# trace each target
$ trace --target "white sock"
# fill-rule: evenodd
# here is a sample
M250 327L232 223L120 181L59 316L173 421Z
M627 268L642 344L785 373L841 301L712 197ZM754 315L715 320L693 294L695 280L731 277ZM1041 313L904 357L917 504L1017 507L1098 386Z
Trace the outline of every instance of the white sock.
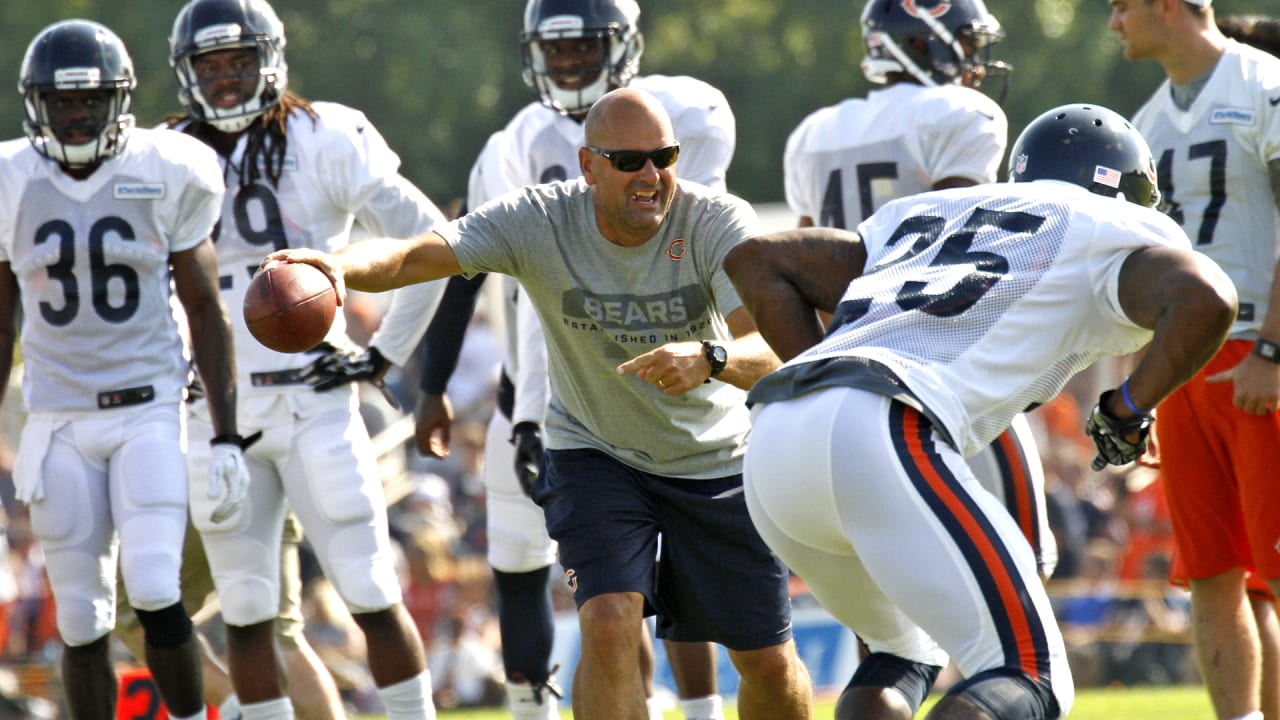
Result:
M506 693L513 720L559 720L560 716L558 712L557 699L551 692L543 690L540 703L531 685L524 683L515 683L508 681L506 685Z
M241 707L237 696L233 691L218 707L219 717L223 720L239 720L242 716Z
M389 686L377 688L377 692L385 707L388 720L435 720L436 712L431 697L431 678L429 670L424 670L421 674Z
M287 696L263 702L246 704L241 705L241 717L245 720L294 720L294 711L290 700Z
M685 720L725 720L721 695L711 695L702 697L680 700L680 707L684 716Z
M1264 714L1260 711L1254 711L1247 714L1231 720L1264 720Z
M646 698L646 706L648 713L648 720L663 720L664 714L661 706L662 704L661 700L656 697Z
M171 714L170 715L171 720L207 720L207 711L203 706L199 712L193 715L182 717Z

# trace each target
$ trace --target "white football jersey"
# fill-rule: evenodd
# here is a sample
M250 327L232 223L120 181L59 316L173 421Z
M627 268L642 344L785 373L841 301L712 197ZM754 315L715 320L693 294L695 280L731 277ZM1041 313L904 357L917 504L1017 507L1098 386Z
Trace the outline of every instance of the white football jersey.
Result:
M816 225L848 229L854 227L889 200L930 190L935 182L951 177L965 178L978 183L994 182L1006 146L1007 118L998 104L978 91L957 85L927 87L911 83L900 83L817 110L805 118L789 136L784 153L785 192L788 204L797 215L810 217Z
M239 391L243 395L280 391L279 387L255 387L251 374L303 368L316 358L311 353L285 354L272 351L256 341L248 332L241 313L245 289L266 253L285 248L311 248L330 253L347 245L355 219L374 236L407 238L429 230L444 219L437 207L399 173L399 159L363 113L336 103L316 102L312 106L318 115L314 120L299 110L289 119L287 147L278 186L273 186L263 172L255 183L243 188L239 169L249 134L242 135L228 163L224 158L227 189L220 225L215 235L223 296L233 318ZM334 345L351 346L343 314L338 312L327 339ZM389 352L388 357L399 358L405 353Z
M750 396L752 402L778 401L824 385L849 385L879 390L865 385L869 360L887 368L941 427L965 456L976 454L1006 429L1016 414L1053 398L1071 377L1105 354L1125 354L1141 348L1153 334L1127 319L1117 298L1120 267L1131 252L1147 246L1190 247L1177 223L1156 211L1053 180L1010 185L982 186L933 192L893 201L858 227L868 252L865 274L851 282L838 307L826 338L757 383Z
M1274 269L1280 256L1280 217L1269 180L1268 163L1280 158L1280 59L1231 40L1200 94L1186 112L1174 106L1170 84L1167 79L1134 117L1134 126L1145 136L1156 160L1163 210L1183 227L1196 249L1215 260L1235 283L1239 296L1239 313L1231 331L1232 336L1254 336L1266 316Z
M177 322L170 307L171 291L170 255L193 248L212 233L225 188L215 153L201 142L169 131L134 128L122 153L103 162L89 178L78 182L33 149L26 138L0 143L0 260L9 263L20 287L22 307L21 349L25 364L23 394L28 410L34 413L71 413L98 410L100 393L150 386L157 400L179 401L190 375Z
M467 203L473 209L494 198L524 186L580 177L578 149L585 144L584 125L535 101L521 110L504 129L491 136L470 172ZM713 86L691 77L651 75L636 78L627 86L650 93L660 101L671 118L674 132L681 148L676 167L678 177L725 191L727 173L736 145L735 119L725 96ZM546 400L546 362L541 332L534 312L518 315L522 292L514 279L501 277L506 332L504 366L516 385L516 403L512 420L542 422Z

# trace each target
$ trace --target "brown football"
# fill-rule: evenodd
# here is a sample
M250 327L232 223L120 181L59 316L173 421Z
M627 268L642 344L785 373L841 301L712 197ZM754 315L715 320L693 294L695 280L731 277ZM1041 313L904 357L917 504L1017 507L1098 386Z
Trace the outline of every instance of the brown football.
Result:
M255 339L268 348L283 353L295 353L312 349L325 338L337 311L337 296L334 286L323 272L314 266L303 263L274 263L254 275L246 291L243 307L243 315L248 328Z

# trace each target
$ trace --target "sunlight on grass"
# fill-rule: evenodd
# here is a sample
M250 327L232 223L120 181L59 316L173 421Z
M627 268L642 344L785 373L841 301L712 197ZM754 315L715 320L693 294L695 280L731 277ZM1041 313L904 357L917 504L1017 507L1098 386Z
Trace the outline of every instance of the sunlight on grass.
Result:
M1213 715L1204 689L1198 686L1086 689L1078 692L1076 703L1070 715L1071 720L1114 720L1119 717L1128 720L1199 720ZM508 720L510 714L501 709L460 711L441 711L438 716L442 720ZM834 699L818 704L814 720L832 720L834 712ZM682 720L682 715L677 709L665 713L665 720ZM726 709L726 720L736 720L738 713L731 707ZM382 720L383 716L365 715L354 717L358 720ZM561 713L563 720L570 720L572 715L566 706ZM923 718L930 701L918 716Z

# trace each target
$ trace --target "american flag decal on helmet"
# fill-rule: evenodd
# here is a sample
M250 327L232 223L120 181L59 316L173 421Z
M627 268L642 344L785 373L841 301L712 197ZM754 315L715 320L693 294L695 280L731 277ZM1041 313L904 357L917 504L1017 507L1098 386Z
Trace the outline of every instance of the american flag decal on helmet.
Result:
M1099 165L1095 167L1093 178L1094 182L1102 184L1112 188L1118 188L1121 180L1121 173L1117 170Z

